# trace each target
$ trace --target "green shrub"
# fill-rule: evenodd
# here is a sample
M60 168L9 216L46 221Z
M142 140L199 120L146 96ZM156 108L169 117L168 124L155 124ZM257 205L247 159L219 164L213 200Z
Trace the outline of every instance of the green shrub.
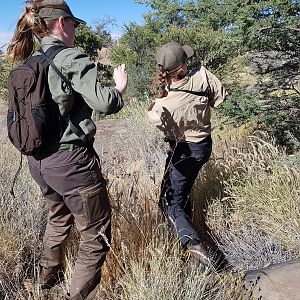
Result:
M239 126L244 123L249 122L249 120L255 120L260 113L262 109L260 103L258 94L252 91L248 91L244 88L240 87L237 85L233 85L228 88L228 93L229 93L228 97L224 103L219 107L221 108L217 111L226 118L228 122L234 125Z
M300 150L300 125L299 121L300 115L300 99L296 97L291 97L284 95L280 96L271 96L266 102L261 115L261 120L266 127L265 130L271 134L275 137L278 144L285 147L289 153L295 152Z
M300 126L299 122L300 112L300 102L298 97L284 94L276 95L269 94L264 91L260 91L259 88L248 90L237 85L233 85L228 88L229 94L228 98L222 105L218 111L220 114L226 118L226 122L233 124L237 127L250 122L253 132L257 130L262 130L275 137L277 144L285 147L288 152L291 153L300 150L300 143L299 139L300 135Z

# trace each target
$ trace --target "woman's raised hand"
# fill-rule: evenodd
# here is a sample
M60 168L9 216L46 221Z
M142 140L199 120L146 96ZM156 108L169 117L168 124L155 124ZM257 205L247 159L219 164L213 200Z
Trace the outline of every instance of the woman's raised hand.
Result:
M116 84L115 88L123 95L127 87L128 81L127 73L125 69L125 64L120 64L122 65L117 66L114 70L113 78Z

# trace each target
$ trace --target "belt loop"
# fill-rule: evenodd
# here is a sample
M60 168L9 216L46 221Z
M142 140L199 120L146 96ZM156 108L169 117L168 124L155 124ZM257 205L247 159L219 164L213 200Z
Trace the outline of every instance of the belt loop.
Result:
M74 149L74 144L71 144L69 150L69 151L73 151Z

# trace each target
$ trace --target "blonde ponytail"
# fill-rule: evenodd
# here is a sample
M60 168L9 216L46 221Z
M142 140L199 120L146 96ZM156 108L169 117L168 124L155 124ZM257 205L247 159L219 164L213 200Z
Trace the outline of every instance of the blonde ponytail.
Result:
M35 38L39 39L49 34L48 33L47 26L44 20L40 18L38 14L39 10L39 5L43 0L37 0L33 1L26 1L25 11L18 21L14 35L8 47L7 51L7 55L11 58L13 62L21 61L27 58L34 52L35 44Z

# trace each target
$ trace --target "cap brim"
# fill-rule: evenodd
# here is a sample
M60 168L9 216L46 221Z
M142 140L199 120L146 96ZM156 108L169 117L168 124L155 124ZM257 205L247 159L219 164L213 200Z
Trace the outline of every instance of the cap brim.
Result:
M47 20L59 19L59 17L70 18L75 22L78 24L86 24L86 22L84 20L74 17L72 13L70 11L69 13L63 9L50 7L42 7L39 12L39 16L44 19Z
M76 23L86 25L86 21L83 20L75 17L69 17L72 18Z
M182 47L187 55L187 58L189 58L193 56L194 55L194 51L191 46L187 45L186 45L182 46Z

